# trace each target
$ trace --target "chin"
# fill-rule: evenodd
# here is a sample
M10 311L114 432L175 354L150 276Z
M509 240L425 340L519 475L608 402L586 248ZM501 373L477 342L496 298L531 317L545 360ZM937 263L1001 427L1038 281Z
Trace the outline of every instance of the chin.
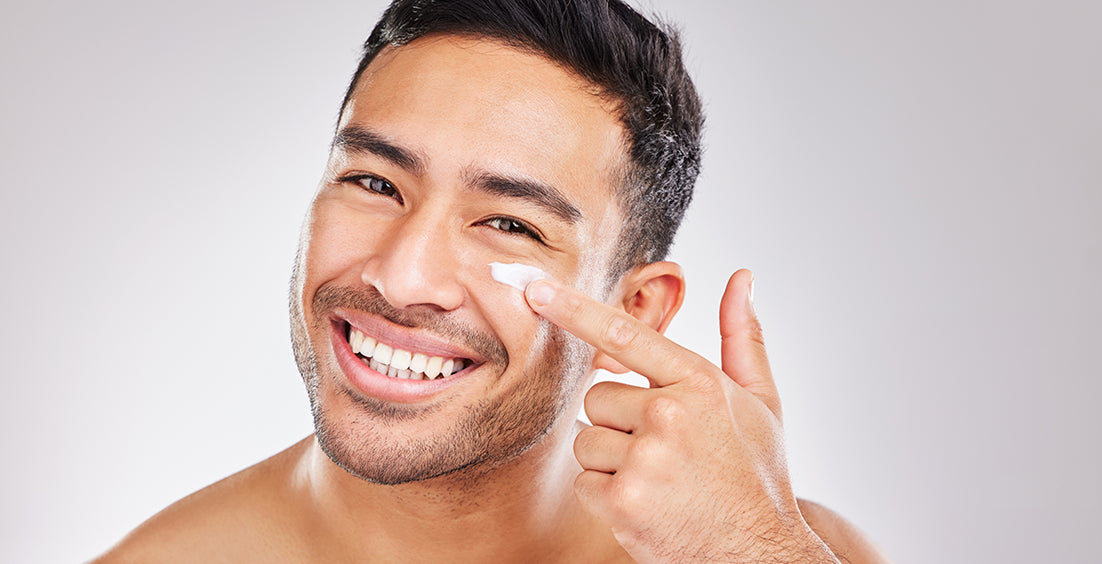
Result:
M318 443L333 463L364 481L381 484L401 484L445 477L481 475L525 454L567 416L573 419L592 360L592 349L577 338L542 320L523 354L509 355L503 350L494 354L492 348L469 347L478 362L455 376L432 381L391 380L373 372L350 352L345 325L332 322L339 312L364 324L363 315L374 315L386 319L401 319L409 313L392 309L372 293L319 293L312 298L311 321L306 320L300 299L291 301L291 331L296 361L309 395ZM427 316L407 319L407 327L422 327L437 335L448 335L436 317ZM329 294L342 298L326 305L321 298Z
M371 483L390 485L425 481L443 477L455 478L480 476L522 455L546 436L563 417L569 416L584 383L588 365L570 361L582 360L576 349L585 345L548 324L543 342L548 344L538 362L529 364L540 369L526 371L509 386L496 388L495 395L458 405L445 401L422 404L403 404L367 397L342 382L339 368L320 375L315 355L306 355L300 363L310 398L318 443L332 462L354 476Z

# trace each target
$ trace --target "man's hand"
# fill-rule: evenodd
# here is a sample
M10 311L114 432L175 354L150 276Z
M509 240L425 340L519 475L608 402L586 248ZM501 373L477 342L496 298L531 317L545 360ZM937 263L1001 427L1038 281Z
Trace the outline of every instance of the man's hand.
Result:
M838 562L802 518L791 488L784 452L780 402L766 355L762 332L750 298L751 272L741 269L730 278L720 306L720 331L722 339L722 368L673 342L631 316L550 280L535 281L526 288L526 298L534 311L650 381L650 390L613 382L598 383L585 396L585 410L593 426L581 431L574 443L575 455L584 470L575 481L575 492L582 503L612 527L617 539L638 562Z

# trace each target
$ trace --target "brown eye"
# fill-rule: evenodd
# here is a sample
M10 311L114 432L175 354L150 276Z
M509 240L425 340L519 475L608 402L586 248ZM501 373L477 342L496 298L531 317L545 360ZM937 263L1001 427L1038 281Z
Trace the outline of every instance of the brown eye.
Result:
M506 233L526 236L542 243L542 240L533 229L523 222L514 218L508 217L494 217L484 222L484 224L490 227Z
M377 177L367 176L360 179L359 183L369 190L389 197L397 197L398 195L397 191L392 184L385 180Z
M397 189L388 181L373 175L359 174L346 176L339 179L340 182L353 183L361 187L367 191L375 193L385 197L394 198L400 203L404 201Z

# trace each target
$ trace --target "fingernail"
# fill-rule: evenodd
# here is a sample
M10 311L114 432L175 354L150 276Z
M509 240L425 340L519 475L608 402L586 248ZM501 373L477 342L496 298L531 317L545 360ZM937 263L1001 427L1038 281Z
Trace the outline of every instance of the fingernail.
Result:
M556 290L551 284L540 280L538 280L529 284L527 291L528 300L534 305L541 306L545 306L551 303L555 296Z
M752 277L750 282L749 285L748 294L750 302L752 305L754 302L754 278Z

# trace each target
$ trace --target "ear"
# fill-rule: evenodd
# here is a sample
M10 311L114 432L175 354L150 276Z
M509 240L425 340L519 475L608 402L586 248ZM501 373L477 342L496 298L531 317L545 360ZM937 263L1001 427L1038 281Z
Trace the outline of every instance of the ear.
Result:
M609 297L609 304L621 309L660 333L664 332L682 305L685 293L685 280L683 271L679 264L665 261L646 264L636 268L624 275ZM621 374L629 371L626 367L599 351L594 358L593 367Z

